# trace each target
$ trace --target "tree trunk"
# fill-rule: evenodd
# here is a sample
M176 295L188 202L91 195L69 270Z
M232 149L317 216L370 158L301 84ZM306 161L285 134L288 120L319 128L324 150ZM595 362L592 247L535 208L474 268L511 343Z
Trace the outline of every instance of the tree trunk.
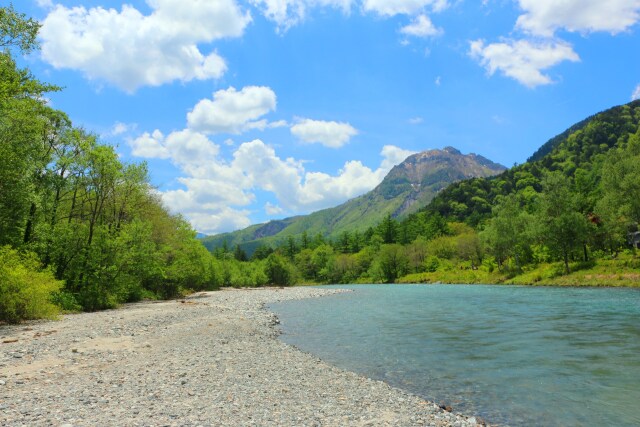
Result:
M29 215L25 228L23 243L28 243L31 239L31 237L35 220L35 216L37 207L35 203L32 202L31 206L30 207Z

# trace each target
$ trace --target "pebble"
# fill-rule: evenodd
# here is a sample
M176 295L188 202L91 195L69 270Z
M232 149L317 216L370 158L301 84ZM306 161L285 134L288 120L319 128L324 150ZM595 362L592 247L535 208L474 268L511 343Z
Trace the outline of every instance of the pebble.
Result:
M88 425L227 426L405 426L466 427L475 426L478 419L448 412L434 404L384 383L336 368L279 340L278 318L263 307L272 302L328 295L342 290L298 287L284 289L234 290L200 293L184 299L185 303L174 301L127 304L118 310L68 315L58 322L33 322L29 334L21 327L0 325L0 336L18 336L21 342L0 346L0 364L3 372L20 373L25 380L0 381L0 425L9 427L26 425L67 427Z

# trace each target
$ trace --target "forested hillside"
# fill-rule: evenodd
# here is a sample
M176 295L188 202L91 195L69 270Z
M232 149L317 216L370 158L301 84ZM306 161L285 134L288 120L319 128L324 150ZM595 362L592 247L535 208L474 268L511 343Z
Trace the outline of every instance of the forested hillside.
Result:
M472 179L453 184L439 194L420 214L405 220L404 228L411 228L413 223L419 224L422 217L440 216L451 222L462 222L480 232L484 258L478 257L478 262L490 255L500 269L506 264L511 274L522 273L542 263L561 260L566 274L570 272L570 262L581 260L588 267L598 259L616 258L621 251L631 248L629 240L631 233L637 232L640 219L640 100L626 105L615 107L580 122L545 144L524 164L514 167L495 177ZM638 266L634 260L630 265Z
M438 195L426 209L430 212L436 212L448 218L466 222L475 226L490 217L498 196L516 195L522 205L531 208L537 196L542 190L543 176L551 172L558 172L570 179L574 189L581 197L581 210L584 215L595 212L597 200L608 193L610 189L600 185L603 177L612 172L611 156L610 149L615 148L620 153L627 150L631 156L640 123L640 101L635 101L626 105L615 107L594 116L573 126L545 144L524 164L514 167L497 176L487 179L482 178L464 181L450 186Z

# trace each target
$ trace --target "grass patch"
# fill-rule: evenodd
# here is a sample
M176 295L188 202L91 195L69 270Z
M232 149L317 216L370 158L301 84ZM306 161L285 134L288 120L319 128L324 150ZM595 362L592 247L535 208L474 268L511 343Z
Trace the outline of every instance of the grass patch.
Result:
M564 264L560 262L548 263L525 267L522 272L501 272L497 271L489 272L485 269L474 270L457 267L422 273L409 274L397 280L397 283L439 283L462 284L466 283L503 284L544 286L580 286L603 287L640 287L640 259L630 253L621 254L615 259L603 259L587 262L576 262L570 263L570 273L566 274Z

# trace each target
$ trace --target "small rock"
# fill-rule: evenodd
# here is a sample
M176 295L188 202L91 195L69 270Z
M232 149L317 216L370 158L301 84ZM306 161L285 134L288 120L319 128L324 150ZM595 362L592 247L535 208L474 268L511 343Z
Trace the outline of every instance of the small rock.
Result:
M448 412L452 412L453 410L453 408L449 405L443 404L445 403L441 403L437 406L439 406L441 410L442 409Z

